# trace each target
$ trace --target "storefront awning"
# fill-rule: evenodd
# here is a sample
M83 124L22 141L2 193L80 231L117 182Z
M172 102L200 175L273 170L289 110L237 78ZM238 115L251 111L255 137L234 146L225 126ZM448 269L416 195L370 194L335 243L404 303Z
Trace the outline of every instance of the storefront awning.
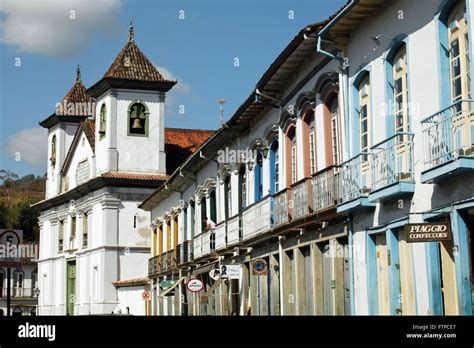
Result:
M212 262L212 263L204 265L193 270L191 274L194 275L198 275L203 273L207 273L211 271L211 270L215 268L217 263L216 262Z

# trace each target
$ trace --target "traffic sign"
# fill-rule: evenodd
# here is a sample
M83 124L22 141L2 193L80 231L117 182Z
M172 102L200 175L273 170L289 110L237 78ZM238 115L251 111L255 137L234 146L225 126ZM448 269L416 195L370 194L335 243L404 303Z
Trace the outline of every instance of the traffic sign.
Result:
M142 299L146 301L149 300L150 300L151 295L149 291L145 290L146 291L143 291L142 295Z
M258 258L253 261L253 268L252 266L253 271L253 275L266 275L267 273L267 264L266 260L261 258Z

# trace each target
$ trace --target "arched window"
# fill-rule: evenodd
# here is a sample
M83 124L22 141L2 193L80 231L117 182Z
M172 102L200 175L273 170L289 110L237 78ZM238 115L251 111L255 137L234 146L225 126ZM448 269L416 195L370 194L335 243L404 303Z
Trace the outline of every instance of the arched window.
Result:
M453 8L448 17L448 30L449 52L450 70L451 92L451 101L454 103L462 99L470 99L471 95L470 84L471 86L469 51L469 29L466 17L466 1L459 1L459 3Z
M247 205L247 191L246 193L247 187L247 180L246 169L245 165L242 165L239 170L239 190L238 195L239 193L239 212L241 212Z
M224 184L225 213L225 220L226 220L232 216L232 198L231 181L231 177L229 174L225 179Z
M337 165L340 160L340 151L341 149L339 135L340 135L339 126L339 117L338 98L338 94L334 94L330 102L329 107L330 118L331 132L331 143L333 160L333 164Z
M37 297L36 291L34 291L38 289L38 272L37 267L31 274L31 285L32 296Z
M409 131L408 102L407 66L406 63L406 46L402 45L394 55L392 63L393 87L394 116L395 126L395 133L405 132Z
M130 105L128 113L128 135L148 136L148 115L149 113L145 104L141 102L135 102Z
M263 157L261 151L259 150L256 157L254 169L254 184L255 202L256 202L262 198L263 194Z
M216 194L215 190L212 190L209 197L210 209L210 220L215 224L217 220L216 201Z
M175 215L173 219L173 240L172 247L176 256L178 241L178 233L179 235L178 228L178 215Z
M106 106L105 104L106 103L102 104L100 111L99 120L99 140L102 140L106 135L106 129L107 113Z
M24 272L19 268L17 268L13 273L13 277L14 285L13 283L14 291L13 295L17 297L21 297L23 296L24 278Z
M360 142L360 152L364 153L368 153L370 149L370 132L371 126L370 122L371 118L370 99L370 84L369 75L367 74L358 85L359 110L358 112L359 116ZM367 161L369 159L364 157L363 161Z
M200 205L201 213L201 232L203 232L206 230L207 216L206 198L204 195L201 199Z
M279 191L279 145L278 140L275 139L271 144L270 149L270 192L271 194L275 193Z
M286 146L287 170L286 175L287 173L287 186L289 186L297 181L297 153L295 125L291 125L288 129L286 135Z
M51 153L50 162L53 168L55 166L56 162L56 158L57 140L56 135L53 135L51 142Z
M310 109L306 109L303 115L302 119L303 131L303 150L304 168L304 172L305 178L316 172L316 146L315 127L315 123L314 110Z
M160 223L158 227L158 251L157 255L159 255L163 254L163 250L164 242L163 244L164 238L164 234L163 223Z
M190 237L191 241L194 237L195 235L195 204L194 200L191 200L189 203L190 215Z
M171 230L171 219L168 219L166 222L167 227L166 236L167 241L166 245L167 249L166 251L170 251L171 249L172 244L171 237L172 237Z

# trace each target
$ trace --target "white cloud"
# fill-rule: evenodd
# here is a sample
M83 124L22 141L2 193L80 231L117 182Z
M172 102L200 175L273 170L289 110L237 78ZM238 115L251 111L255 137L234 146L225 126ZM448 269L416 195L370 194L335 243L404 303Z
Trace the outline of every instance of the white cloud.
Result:
M0 23L0 41L7 44L17 47L20 52L37 53L50 56L63 57L71 56L78 52L88 44L93 35L99 32L109 35L116 32L118 28L117 21L118 12L122 4L122 0L108 0L94 1L72 0L0 0L0 12L6 16Z
M166 80L177 80L178 82L167 94L167 101L166 99L167 104L174 107L181 103L180 100L184 97L191 95L191 85L185 82L181 79L173 74L170 70L164 67L156 66L158 70L163 76Z
M20 130L14 134L9 136L4 144L2 144L2 149L13 158L25 162L35 168L44 170L47 160L47 130L39 127L34 128L26 128Z

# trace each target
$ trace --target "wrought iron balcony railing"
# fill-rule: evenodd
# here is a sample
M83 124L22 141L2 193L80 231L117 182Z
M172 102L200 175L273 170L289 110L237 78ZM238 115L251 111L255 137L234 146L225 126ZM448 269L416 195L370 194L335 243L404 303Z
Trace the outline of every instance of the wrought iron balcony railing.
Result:
M425 158L425 169L429 169L445 163L463 156L470 157L474 157L474 100L460 100L446 108L428 117L421 121L423 130L423 139Z
M290 221L291 208L290 204L291 202L291 189L287 188L277 193L273 197L273 204L274 210L273 214L274 222L274 227Z
M14 286L12 286L10 290L11 297L14 298L25 298L25 299L38 297L37 288L29 288ZM0 287L0 298L8 297L7 296L7 290L6 286L4 287Z
M179 265L184 264L191 262L192 262L192 253L193 255L192 241L188 240L186 241L185 241L179 245L178 244L177 253L176 259Z
M293 220L301 218L312 213L313 209L313 199L312 197L313 193L311 187L311 178L305 178L291 185L291 193L293 200Z
M148 260L148 275L151 276L155 275L161 272L161 255L158 255L153 257Z
M372 162L371 160L372 184L371 189L374 191L391 185L395 183L403 181L410 182L414 182L413 159L413 133L398 133L377 144L372 147Z
M312 180L312 187L313 209L316 213L335 207L336 201L336 180L335 176L336 170L335 166L331 166L314 174Z
M222 222L216 225L215 230L215 249L218 250L226 247L227 245L227 236L226 229L227 231L227 226L225 221Z
M193 240L193 245L194 257L195 259L201 257L202 255L202 235L200 234L196 236L195 236Z
M242 239L245 240L253 236L257 235L271 229L271 216L272 196L267 196L259 201L247 207L242 214Z
M201 241L202 245L202 256L206 255L215 251L215 233L214 229L213 229L203 233Z
M336 189L337 203L342 204L358 198L367 196L371 189L370 159L371 155L369 153L363 152L339 165L337 170L336 179Z
M233 245L238 243L242 240L241 225L241 218L240 214L238 214L228 220L227 225L227 244L228 246Z

